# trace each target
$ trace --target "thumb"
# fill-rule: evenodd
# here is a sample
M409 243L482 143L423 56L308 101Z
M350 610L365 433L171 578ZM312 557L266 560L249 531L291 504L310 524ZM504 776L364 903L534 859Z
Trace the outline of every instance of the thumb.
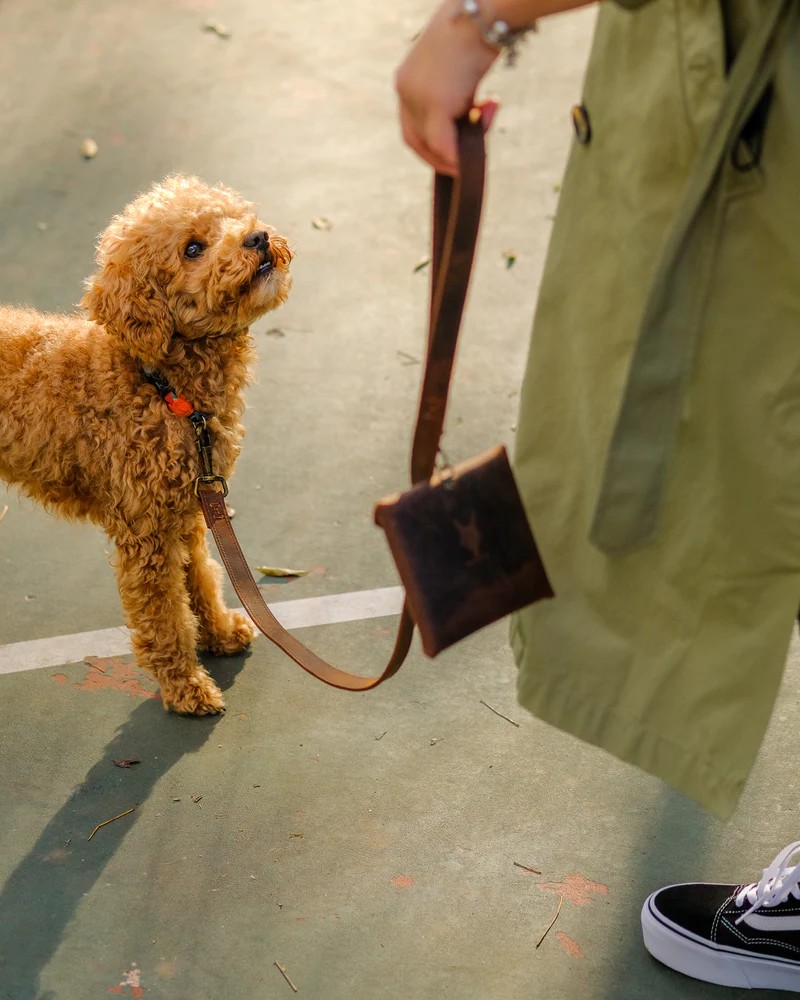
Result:
M483 126L484 132L488 132L491 126L495 116L500 106L498 101L490 99L481 102L476 105L481 114L481 121Z

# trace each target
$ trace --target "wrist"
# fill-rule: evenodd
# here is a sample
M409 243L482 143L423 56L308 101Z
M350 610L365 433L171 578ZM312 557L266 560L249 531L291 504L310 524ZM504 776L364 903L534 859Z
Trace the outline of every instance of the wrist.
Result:
M455 9L452 16L454 21L461 20L470 22L483 44L497 53L505 53L507 65L513 65L517 56L518 46L528 32L536 29L536 19L525 19L513 3L497 4L495 0L455 0ZM524 5L529 9L531 5L528 3Z

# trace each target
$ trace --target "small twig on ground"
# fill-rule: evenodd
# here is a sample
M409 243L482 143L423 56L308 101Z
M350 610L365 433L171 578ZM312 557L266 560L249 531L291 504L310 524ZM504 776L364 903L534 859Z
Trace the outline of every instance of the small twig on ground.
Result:
M286 981L295 993L298 993L298 988L292 981L287 974L285 969L279 962L275 961L274 964L277 968Z
M519 728L520 724L502 714L490 705L481 699L480 703L491 710L495 714L507 721L518 728Z
M534 874L541 875L542 873L540 870L515 861L513 865L526 871Z
M375 737L375 740L378 741L380 740L386 735L388 731L385 731Z
M132 807L127 810L109 819L98 824L92 831L86 841L90 841L99 829L135 811L135 807Z
M2 522L8 511L8 505L5 505L1 511L0 509L0 522Z
M559 897L559 904L555 915L536 945L537 950L538 949L558 918L563 904L563 895Z
M420 364L420 359L402 350L397 350L397 355L403 365L407 366Z

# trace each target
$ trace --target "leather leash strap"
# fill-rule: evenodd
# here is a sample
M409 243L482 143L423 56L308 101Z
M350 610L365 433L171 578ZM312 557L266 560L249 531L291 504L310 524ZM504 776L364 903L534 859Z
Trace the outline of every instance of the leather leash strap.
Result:
M428 480L433 474L442 432L457 339L473 261L481 213L485 173L484 124L479 111L475 109L458 123L460 174L457 178L435 175L431 299L427 353L411 459L412 484ZM195 486L207 525L211 531L234 589L258 629L305 670L328 685L350 691L364 691L375 687L394 674L406 658L413 635L414 623L405 600L393 651L381 675L370 677L357 676L331 665L309 649L279 623L264 600L250 570L229 520L223 493L215 486L215 476L201 476Z

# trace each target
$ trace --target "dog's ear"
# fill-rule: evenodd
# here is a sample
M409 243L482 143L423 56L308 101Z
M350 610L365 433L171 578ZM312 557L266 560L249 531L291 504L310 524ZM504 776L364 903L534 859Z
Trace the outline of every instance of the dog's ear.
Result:
M175 329L162 291L151 281L136 274L128 261L104 260L99 256L101 267L86 283L86 290L80 303L92 320L106 328L124 347L127 352L144 363L157 364L166 356Z

